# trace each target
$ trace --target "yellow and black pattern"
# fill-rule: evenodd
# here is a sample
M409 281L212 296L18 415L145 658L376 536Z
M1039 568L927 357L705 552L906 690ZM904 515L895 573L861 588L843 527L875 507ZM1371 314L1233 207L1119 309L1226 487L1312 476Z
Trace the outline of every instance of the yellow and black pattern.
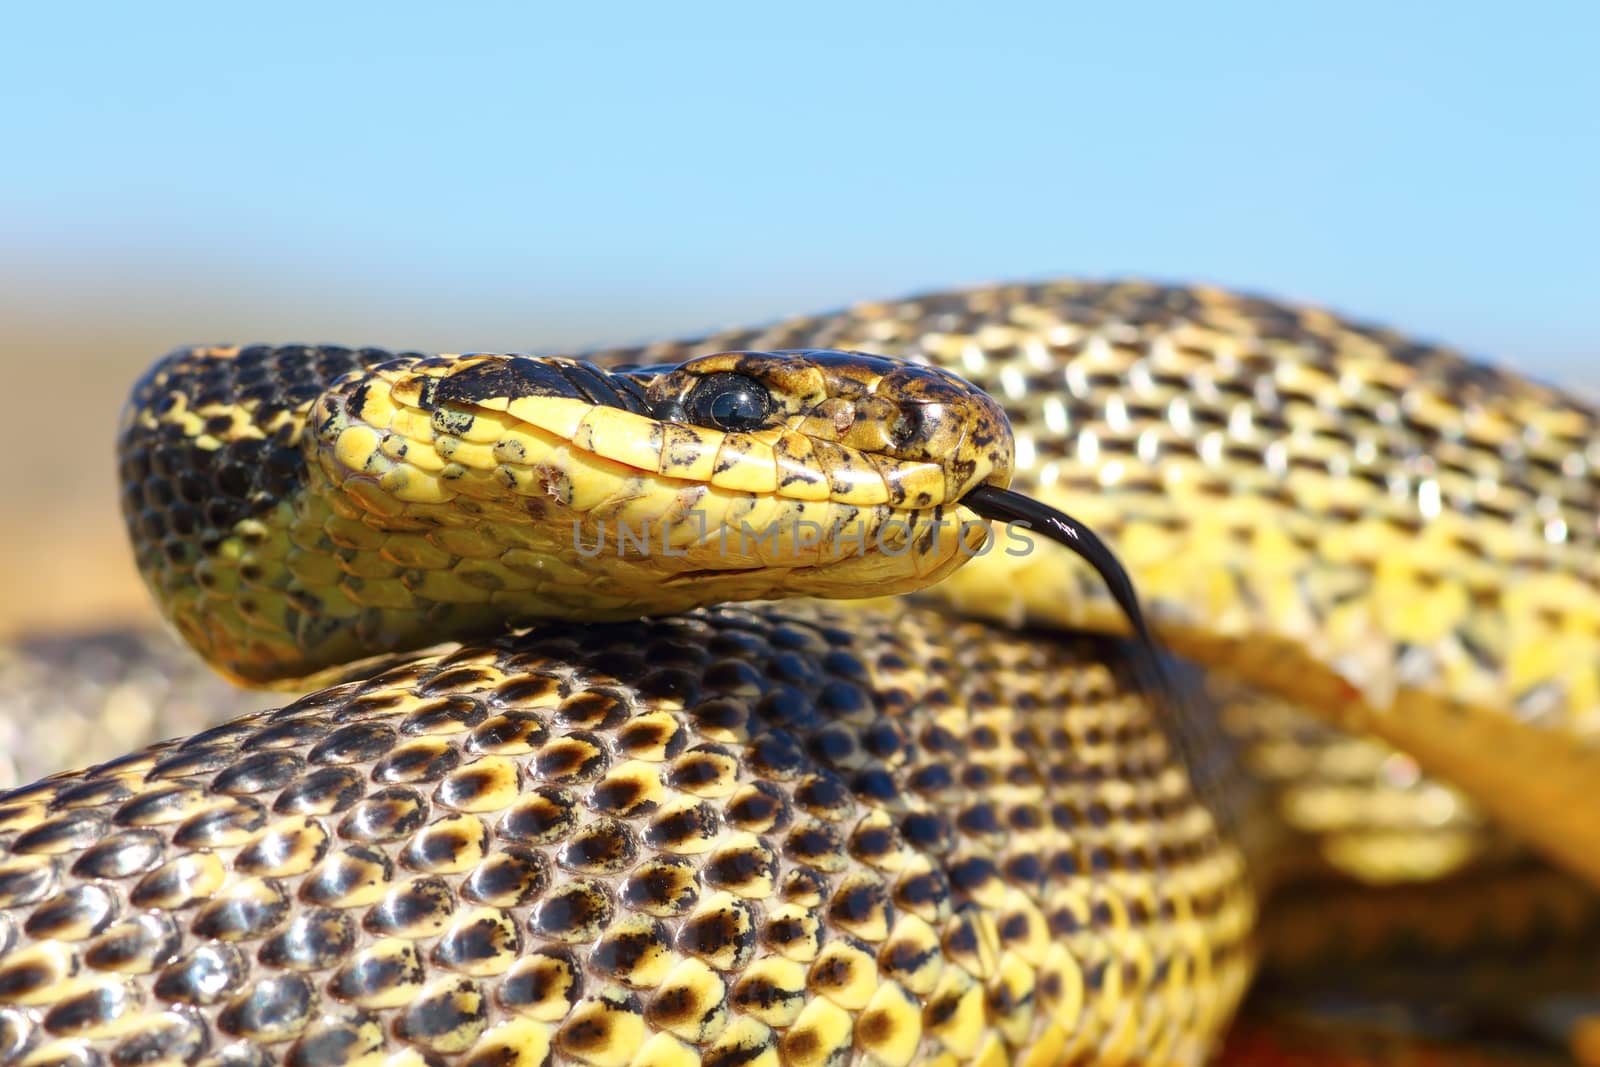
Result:
M0 796L0 1062L26 1064L720 1063L1204 1063L1253 972L1255 899L1286 867L1284 825L1319 834L1320 863L1381 881L1425 880L1498 848L1473 802L1591 880L1600 874L1600 822L1589 817L1600 701L1594 413L1559 394L1330 315L1205 290L1067 282L952 292L581 360L267 347L181 350L138 385L123 422L124 512L150 586L185 637L232 675L264 683L341 670L354 680L175 743ZM1051 628L1124 629L1100 582L1053 545L972 555L962 496L1005 483L1088 521L1126 561L1165 641L1207 669L1137 687L1127 647ZM904 528L893 548L831 562L791 544L728 551L703 541L598 560L575 550L606 522L676 519L708 504L721 528L814 516L833 535L852 522ZM706 609L642 624L548 623L505 636L507 622L678 612L731 598L926 591L945 607ZM1304 727L1289 704L1403 747L1404 754ZM392 655L454 638L468 645L408 661Z
M1111 543L1137 584L1154 626L1171 649L1312 709L1349 732L1378 734L1542 849L1600 882L1600 820L1593 819L1593 785L1600 773L1600 442L1595 409L1571 396L1390 331L1304 308L1207 288L1068 280L942 292L591 357L645 362L675 361L726 348L852 347L941 365L978 384L1001 402L1017 434L1012 487L1073 514ZM929 592L969 614L1118 632L1126 625L1099 580L1067 553L1046 545L1021 560L999 551L973 561ZM1437 871L1456 869L1479 851L1460 795L1427 824L1447 827L1451 841L1436 841ZM1351 870L1395 873L1393 837L1375 833L1370 855L1356 833L1336 851ZM1424 776L1406 789L1432 809L1445 806Z
M1240 856L1196 797L1135 681L1117 673L1115 643L1087 639L1017 644L982 623L953 624L932 614L727 609L658 622L544 629L416 662L76 775L59 776L6 796L0 815L0 1058L18 1064L109 1062L583 1064L1058 1063L1093 1054L1102 1062L1198 1063L1247 982L1255 902Z
M500 356L394 357L373 350L184 349L162 360L136 388L122 428L124 512L141 569L164 611L204 657L229 674L256 684L296 680L367 657L479 635L540 617L615 619L723 602L805 595L854 596L907 591L937 581L964 561L987 527L955 520L955 502L974 486L1009 478L1012 435L994 400L946 372L853 352L724 353L634 374L611 374L579 361ZM727 430L685 421L685 404L731 378L772 404L748 429ZM303 381L353 365L314 395ZM245 383L268 376L260 400Z

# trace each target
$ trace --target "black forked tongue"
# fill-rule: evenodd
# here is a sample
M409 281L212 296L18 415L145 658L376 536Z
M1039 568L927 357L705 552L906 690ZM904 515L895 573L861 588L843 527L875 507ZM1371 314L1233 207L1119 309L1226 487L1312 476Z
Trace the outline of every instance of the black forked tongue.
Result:
M1112 597L1128 618L1136 635L1142 643L1153 649L1154 643L1142 614L1133 582L1109 547L1088 527L1059 511L1020 493L985 484L970 491L960 500L961 504L983 518L1010 523L1017 523L1037 531L1074 552L1090 564L1105 583Z
M1198 689L1192 684L1182 685L1153 639L1142 614L1133 582L1109 547L1085 525L1059 511L1022 494L990 485L982 485L968 492L959 502L982 518L1023 525L1074 551L1094 568L1129 621L1140 645L1134 662L1141 661L1170 715L1157 716L1169 744L1177 750L1199 792L1210 799L1214 811L1227 812L1217 759L1205 757L1194 733L1194 723L1206 721L1204 717L1186 713Z

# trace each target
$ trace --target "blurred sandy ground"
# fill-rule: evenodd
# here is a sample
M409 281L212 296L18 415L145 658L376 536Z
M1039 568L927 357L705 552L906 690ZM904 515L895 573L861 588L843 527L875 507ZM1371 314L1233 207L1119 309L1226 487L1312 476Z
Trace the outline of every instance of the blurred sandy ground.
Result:
M154 358L179 344L252 341L370 344L438 350L552 350L678 334L726 323L766 320L787 312L820 310L791 297L707 314L704 306L687 314L639 299L628 307L608 308L601 292L590 307L540 307L537 301L465 300L462 294L396 293L251 275L243 270L153 269L143 263L98 261L90 268L79 262L0 268L0 343L5 431L0 465L0 637L154 618L122 535L112 456L118 413L131 382ZM1403 329L1422 329L1470 347L1474 339L1452 334L1448 324L1393 324ZM1600 386L1600 370L1590 369L1576 386ZM1509 353L1494 355L1512 362L1537 363ZM863 292L862 299L892 294Z
M551 312L532 301L520 308L508 302L488 311L458 297L430 301L426 295L323 286L239 272L148 268L139 262L31 265L26 271L13 262L0 265L0 377L5 429L0 455L0 637L155 618L124 541L117 501L113 453L118 414L131 383L155 358L180 344L262 341L385 345L433 350L552 349L639 336L652 325L644 318L606 316L600 305ZM349 300L335 305L330 290Z
M127 307L106 307L16 285L8 278L0 297L0 367L3 371L9 457L0 464L0 635L153 617L123 539L111 455L119 406L138 370L171 341Z

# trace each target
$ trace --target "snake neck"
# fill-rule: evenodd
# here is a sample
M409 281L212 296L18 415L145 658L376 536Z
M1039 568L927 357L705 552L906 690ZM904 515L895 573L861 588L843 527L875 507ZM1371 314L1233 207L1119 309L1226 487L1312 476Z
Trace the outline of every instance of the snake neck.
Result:
M325 381L391 357L387 351L297 347L288 352L259 346L179 349L157 362L135 385L122 414L117 451L122 492L121 507L139 571L163 613L184 638L212 662L235 645L264 652L273 641L258 621L292 611L292 591L284 580L282 546L297 520L294 502L308 475L302 454L306 415ZM237 680L249 680L244 672L223 668Z

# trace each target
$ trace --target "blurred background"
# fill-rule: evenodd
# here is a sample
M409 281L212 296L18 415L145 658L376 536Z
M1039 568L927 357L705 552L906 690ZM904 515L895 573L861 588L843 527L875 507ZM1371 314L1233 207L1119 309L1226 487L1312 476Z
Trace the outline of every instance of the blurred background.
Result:
M1332 306L1573 386L1600 387L1600 7L1590 4L1353 4L611 5L583 11L534 4L12 5L0 44L0 314L6 453L0 468L0 629L75 624L145 611L117 520L110 451L120 399L144 364L180 342L303 340L448 349L558 349L679 334L930 288L1067 273L1216 283Z

